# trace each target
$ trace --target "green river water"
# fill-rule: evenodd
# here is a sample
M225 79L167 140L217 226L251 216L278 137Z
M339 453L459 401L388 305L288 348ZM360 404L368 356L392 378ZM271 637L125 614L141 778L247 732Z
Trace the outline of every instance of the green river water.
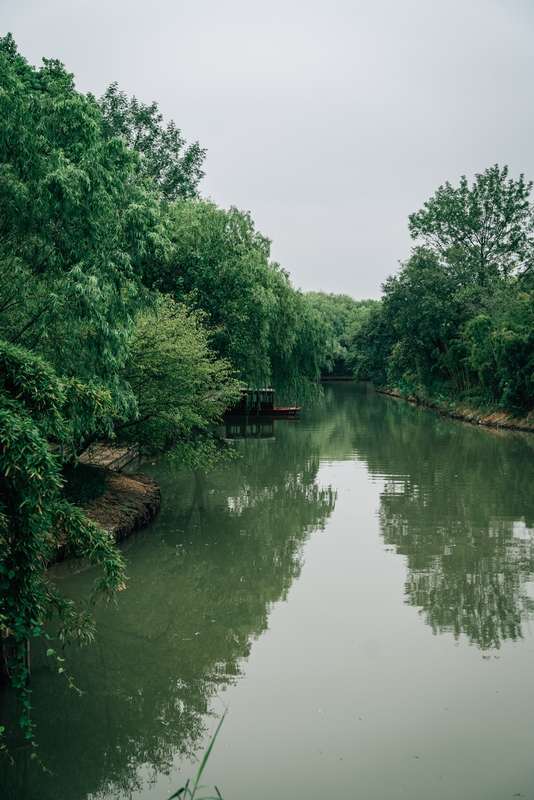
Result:
M235 440L241 458L207 475L168 470L161 459L140 468L163 485L164 507L154 523L122 544L130 580L117 608L96 608L98 638L90 647L67 649L67 671L84 693L80 698L41 651L32 653L33 718L38 727L39 756L53 776L27 764L14 738L10 743L15 765L1 764L0 796L5 800L165 800L191 777L225 707L229 710L205 772L206 784L217 784L225 800L329 800L334 797L361 800L501 800L519 795L534 798L534 583L534 435L500 432L473 427L377 394L366 384L325 385L324 405L301 414L301 420L267 422L245 429L236 424L220 431ZM92 570L67 571L63 565L55 570L57 580L72 594L84 596L96 576ZM8 696L4 697L2 724L12 724L16 709Z

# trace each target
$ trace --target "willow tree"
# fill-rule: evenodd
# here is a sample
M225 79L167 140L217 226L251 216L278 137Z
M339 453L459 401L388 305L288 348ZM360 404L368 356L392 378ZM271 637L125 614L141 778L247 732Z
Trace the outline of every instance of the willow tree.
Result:
M160 258L168 243L163 219L152 182L139 173L139 157L121 137L107 138L102 134L102 114L95 100L76 92L72 77L58 61L45 60L41 69L32 68L18 52L10 34L0 41L0 218L0 338L43 355L63 375L98 380L113 391L116 403L132 407L131 393L116 377L128 354L128 342L136 312L147 304L140 280L147 261Z
M105 531L84 517L82 512L63 498L60 468L63 454L74 451L80 438L89 430L108 424L111 407L110 395L75 380L61 380L46 362L22 348L0 342L0 680L5 683L11 676L24 704L20 724L26 729L28 738L33 737L28 690L29 662L27 655L31 638L44 635L43 624L47 619L56 618L60 640L88 641L92 638L94 628L91 617L52 585L46 577L45 568L55 558L60 546L70 558L85 558L102 569L102 574L95 583L94 592L112 599L124 585L123 562L114 542Z
M271 384L285 394L306 394L311 382L320 378L319 368L324 360L326 335L314 310L299 291L294 289L287 274L277 263L270 260L270 241L256 229L250 214L233 207L228 210L220 209L211 201L189 200L175 202L170 209L172 250L166 262L155 262L147 269L145 280L148 286L170 295L177 301L204 312L206 324L212 332L212 345L217 354L231 363L242 382L257 386Z
M157 103L144 104L135 97L130 98L113 82L98 102L103 115L102 126L103 135L107 139L121 137L129 147L140 155L139 168L142 174L150 177L157 188L158 195L167 202L198 196L198 184L203 176L202 165L207 151L196 142L186 147L186 142L173 120L164 125L162 115L159 111Z

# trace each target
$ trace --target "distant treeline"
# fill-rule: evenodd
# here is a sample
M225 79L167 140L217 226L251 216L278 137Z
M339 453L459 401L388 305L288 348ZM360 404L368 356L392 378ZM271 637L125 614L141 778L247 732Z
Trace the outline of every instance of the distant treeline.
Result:
M383 286L383 298L355 333L349 347L356 376L370 376L378 387L397 387L404 393L426 398L459 399L469 405L496 406L519 415L532 410L534 402L534 212L530 197L532 185L521 176L516 180L508 178L508 169L495 166L476 176L471 186L463 176L457 188L447 183L409 219L410 234L419 244L397 274L387 279Z

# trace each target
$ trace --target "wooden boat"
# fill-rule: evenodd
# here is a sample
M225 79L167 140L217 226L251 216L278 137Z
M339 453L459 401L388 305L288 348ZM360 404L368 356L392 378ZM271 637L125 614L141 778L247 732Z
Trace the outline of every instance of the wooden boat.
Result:
M290 419L295 417L300 410L300 407L274 406L274 390L270 388L255 389L244 387L240 389L241 395L239 402L228 409L226 411L224 416L260 416L274 418L283 418Z

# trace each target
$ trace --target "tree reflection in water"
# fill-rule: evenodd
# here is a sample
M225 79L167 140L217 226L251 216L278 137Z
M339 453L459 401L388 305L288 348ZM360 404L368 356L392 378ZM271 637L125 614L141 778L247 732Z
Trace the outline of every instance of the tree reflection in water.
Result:
M483 430L447 420L432 412L381 396L364 387L338 386L326 389L324 405L302 423L276 422L274 430L255 430L255 438L239 441L240 459L207 475L165 472L162 466L147 467L163 485L166 506L154 524L124 544L130 582L118 609L97 609L98 639L89 647L67 650L67 669L85 694L79 699L42 655L32 655L33 718L38 727L40 758L56 774L52 778L28 767L16 741L9 742L16 764L6 770L0 796L15 800L115 800L125 798L150 776L170 771L181 757L193 757L202 743L212 699L239 678L253 641L266 629L271 605L284 598L302 568L302 549L311 531L323 528L335 507L335 492L318 484L319 462L362 460L372 479L383 481L379 512L380 531L386 545L407 558L406 602L416 607L435 633L450 632L485 650L519 638L534 609L528 591L534 570L534 473L532 467L534 436ZM81 597L88 591L95 574L91 570L62 576ZM17 711L7 702L0 723L9 727Z
M89 647L67 649L67 670L85 694L66 691L65 681L40 653L33 656L32 684L40 760L55 774L52 778L29 766L17 740L8 743L17 763L6 769L0 794L13 800L73 800L126 797L142 785L142 775L170 772L175 757L193 757L202 743L211 699L237 679L253 642L266 629L271 604L283 599L302 567L302 547L311 531L323 528L335 505L335 492L318 486L319 445L310 434L299 435L296 425L277 423L277 441L245 440L238 445L243 457L207 475L200 473L174 473L157 466L152 472L163 485L165 506L156 522L124 545L129 586L122 596L119 610L96 609L98 637ZM96 575L90 570L61 577L79 597L87 593ZM17 710L7 701L2 724L14 724Z
M445 419L433 412L385 397L377 397L374 403L357 405L359 416L356 422L355 450L366 462L371 472L387 478L380 505L380 526L385 543L406 557L408 575L406 583L406 602L416 607L435 633L452 632L457 639L464 633L470 642L483 649L499 647L504 640L521 638L523 623L534 613L534 599L527 591L534 572L534 473L533 469L534 435L483 429Z

